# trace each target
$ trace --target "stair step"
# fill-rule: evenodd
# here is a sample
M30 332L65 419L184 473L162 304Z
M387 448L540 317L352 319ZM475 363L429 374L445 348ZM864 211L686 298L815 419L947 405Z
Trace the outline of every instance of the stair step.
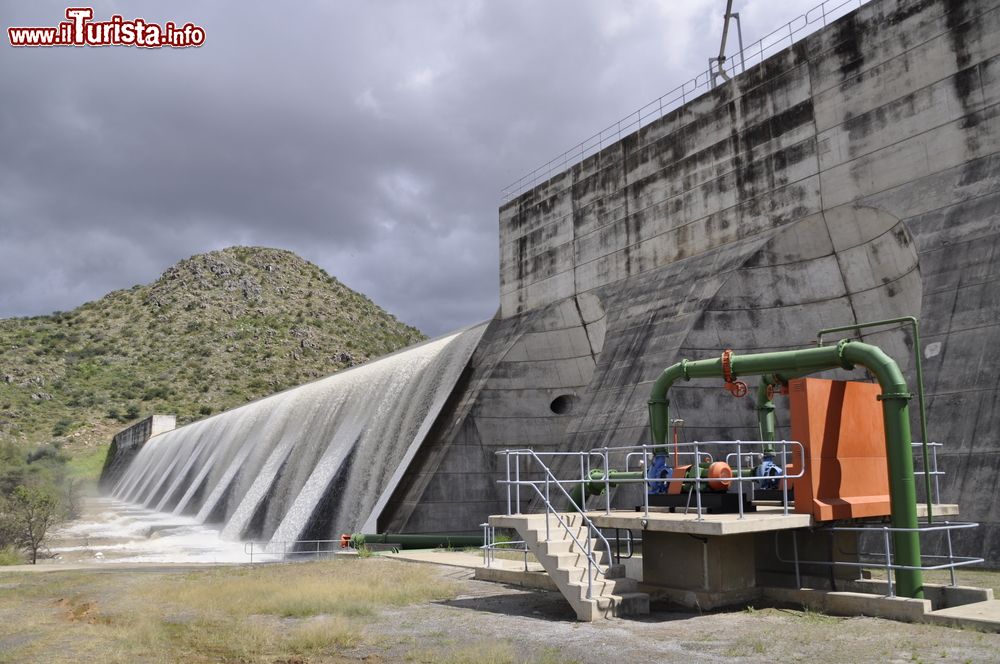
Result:
M550 529L547 538L545 529L537 530L531 530L525 531L528 537L540 542L545 541L574 543L577 542L584 543L587 538L595 539L588 533L588 529L583 529L571 531L572 535L568 532L562 529Z
M578 538L579 544L575 541L571 539L551 539L547 541L543 538L536 538L540 545L544 545L549 553L553 554L563 552L570 552L585 549L587 542L586 536ZM599 545L597 540L591 538L590 545L592 550L604 550L603 544Z
M583 600L573 607L579 620L592 621L603 618L623 617L637 615L649 615L649 599L646 593L625 593L621 595L614 595L592 600Z
M591 538L591 530L579 514L564 514L563 521L569 525L569 532L555 519L550 516L547 529L544 515L521 515L504 518L498 525L515 528L576 612L578 619L587 621L626 615L649 614L649 597L644 593L637 592L637 581L626 577L624 565L612 564L606 545L598 538ZM588 569L587 549L588 545L597 567ZM587 599L588 576L592 574L591 599Z
M592 599L598 599L611 596L618 596L625 594L634 593L638 591L638 582L633 579L595 579L592 586ZM568 590L576 589L576 594L579 599L587 599L587 586L586 579L579 582L572 582L568 584Z
M539 549L542 554L555 560L557 567L572 567L581 566L586 567L588 563L588 558L586 552L580 551L576 552L554 553L545 552L544 549ZM597 565L603 569L608 566L606 553L600 552L592 552L592 559Z
M588 572L588 566L585 559L576 564L560 564L549 571L550 576L561 579L568 583L578 582L586 583ZM615 565L609 567L600 565L592 571L594 581L600 580L615 581L625 580L624 567Z

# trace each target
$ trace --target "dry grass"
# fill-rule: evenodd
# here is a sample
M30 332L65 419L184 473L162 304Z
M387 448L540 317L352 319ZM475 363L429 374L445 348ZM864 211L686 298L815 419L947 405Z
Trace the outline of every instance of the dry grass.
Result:
M177 578L167 578L145 590L149 598L169 597L171 603L205 612L226 614L235 616L266 615L298 618L324 614L354 617L372 615L383 607L403 605L450 597L453 590L449 584L443 583L428 567L394 564L374 559L256 567L208 571Z
M365 624L384 609L452 597L456 587L427 567L373 559L205 570L191 573L137 574L107 574L82 572L0 576L0 617L6 628L0 635L0 662L46 661L51 662L219 662L340 661L340 652L362 643Z

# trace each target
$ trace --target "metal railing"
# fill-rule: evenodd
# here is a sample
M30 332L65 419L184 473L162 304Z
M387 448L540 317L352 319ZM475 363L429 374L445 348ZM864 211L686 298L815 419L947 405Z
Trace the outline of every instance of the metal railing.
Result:
M720 75L718 66L710 68L585 140L503 188L502 201L507 202L612 144L620 141L622 137L651 123L715 87L715 81ZM826 0L741 50L739 59L728 59L720 66L729 76L741 73L749 66L757 65L775 53L792 45L798 40L865 4L869 0Z
M553 507L551 496L551 488L553 484L571 505L576 505L571 495L540 457L564 456L562 453L537 453L529 449L500 451L496 454L506 456L506 480L500 480L507 485L507 515L520 514L521 498L521 486L528 486L544 501L545 511L545 541L551 541L551 529L550 518L555 517L557 523L583 554L587 562L587 599L593 599L593 584L595 575L607 575L596 559L593 544L595 539L604 545L607 552L609 566L613 557L612 549L608 540L580 508L575 509L587 530L586 542L581 542L563 515ZM545 478L540 481L521 480L521 458L528 459ZM513 455L515 459L514 478L512 480L510 460ZM512 504L511 486L515 487L515 500ZM585 465L581 455L581 468ZM490 545L492 541L486 541L484 545ZM570 457L579 453L569 453ZM516 512L511 510L516 506Z
M492 526L487 522L479 525L483 530L483 544L480 548L483 553L483 562L485 567L492 567L496 560L496 552L522 553L523 557L524 571L529 571L529 566L528 555L530 552L526 541L522 540L511 540L497 541L496 534L496 528Z
M586 487L604 483L604 512L611 513L611 490L613 486L633 484L643 487L643 510L645 517L649 515L649 490L651 485L681 483L695 486L693 493L695 519L702 520L704 512L701 501L702 485L717 481L717 478L696 477L653 478L645 474L640 478L623 479L611 477L607 470L611 470L611 460L624 460L626 469L630 470L637 457L641 468L646 468L656 452L672 456L676 446L680 457L691 456L703 463L713 460L712 450L719 451L731 458L745 459L752 454L764 454L753 450L771 447L775 450L774 457L780 461L780 468L785 469L793 458L801 464L794 473L777 476L754 475L746 468L737 465L733 477L726 479L737 487L733 492L739 495L739 518L744 519L743 501L744 494L749 494L748 484L755 481L780 481L782 490L781 506L785 515L789 514L788 481L802 477L805 471L804 448L798 441L697 441L666 446L643 445L619 447L607 447L578 452L536 452L529 450L506 450L496 453L506 457L506 480L499 480L506 488L508 514L521 513L521 487L532 487L534 491L541 493L540 484L545 486L544 501L548 506L550 489L546 482L558 484L572 509L586 510ZM579 476L556 480L541 458L560 460L579 469ZM546 472L545 481L522 479L521 460L524 456L534 459ZM564 488L583 485L583 505L577 505ZM603 472L603 477L595 479L592 474L596 471Z
M262 542L248 541L244 543L244 553L250 557L250 564L253 564L255 555L260 556L266 555L273 556L279 556L282 561L290 555L299 556L310 556L331 555L341 550L341 540L327 539L329 540L309 540L275 541Z
M893 572L897 570L919 570L923 571L948 569L950 573L950 586L957 586L957 567L984 563L984 558L954 555L951 533L955 530L976 528L980 524L973 522L946 522L923 523L914 528L895 527L876 524L855 526L831 526L821 529L829 533L846 532L873 535L881 535L882 552L858 552L856 561L831 561L801 560L798 556L797 535L796 531L790 531L793 547L793 559L782 558L779 537L781 533L775 533L775 555L780 562L794 564L797 587L802 587L800 565L810 565L836 567L875 568L885 569L887 578L887 597L894 597ZM921 536L927 533L945 532L948 555L921 554L921 565L916 566L893 563L892 539L890 535L897 532L914 532ZM944 561L931 564L923 564L923 560Z
M480 548L483 553L483 565L488 568L493 566L496 561L496 552L522 554L523 558L524 571L529 571L529 554L531 553L526 541L505 539L501 541L497 541L496 528L487 523L479 524L483 531L483 544ZM615 537L604 536L608 541L615 543L614 557L616 562L633 557L637 544L641 545L642 539L634 536L631 530L626 529L624 538L621 534L621 529L615 528ZM622 549L623 542L625 551L623 556Z
M929 461L930 465L929 473L933 479L933 502L930 496L926 497L927 502L938 505L942 504L940 497L940 485L939 478L947 473L939 469L937 455L937 450L944 445L938 442L931 442L927 444L930 455ZM914 476L922 477L928 473L926 468L921 470L914 470ZM914 442L911 444L913 448L922 448L922 442ZM915 460L923 458L920 456L916 456Z

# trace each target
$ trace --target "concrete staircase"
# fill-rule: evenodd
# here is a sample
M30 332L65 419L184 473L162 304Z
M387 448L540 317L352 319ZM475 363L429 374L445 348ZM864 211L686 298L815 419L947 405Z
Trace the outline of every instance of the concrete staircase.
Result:
M593 538L590 545L599 568L593 571L592 596L588 600L588 563L586 553L588 529L579 513L559 514L570 529L564 528L555 516L549 516L549 538L546 542L546 523L544 514L520 515L496 515L490 517L490 525L501 528L510 528L516 530L575 611L579 620L585 621L629 615L645 615L649 613L649 595L637 591L637 581L624 577L624 566L611 564L602 541Z

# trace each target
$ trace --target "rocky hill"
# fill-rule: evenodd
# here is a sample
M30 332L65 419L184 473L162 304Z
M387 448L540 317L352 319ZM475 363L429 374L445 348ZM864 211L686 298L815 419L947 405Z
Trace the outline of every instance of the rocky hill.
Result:
M0 441L43 443L55 440L86 445L108 440L111 432L128 422L153 413L176 413L181 424L381 356L425 338L418 330L403 323L316 266L285 250L236 247L192 257L171 267L155 283L114 292L74 310L36 317L0 320Z

